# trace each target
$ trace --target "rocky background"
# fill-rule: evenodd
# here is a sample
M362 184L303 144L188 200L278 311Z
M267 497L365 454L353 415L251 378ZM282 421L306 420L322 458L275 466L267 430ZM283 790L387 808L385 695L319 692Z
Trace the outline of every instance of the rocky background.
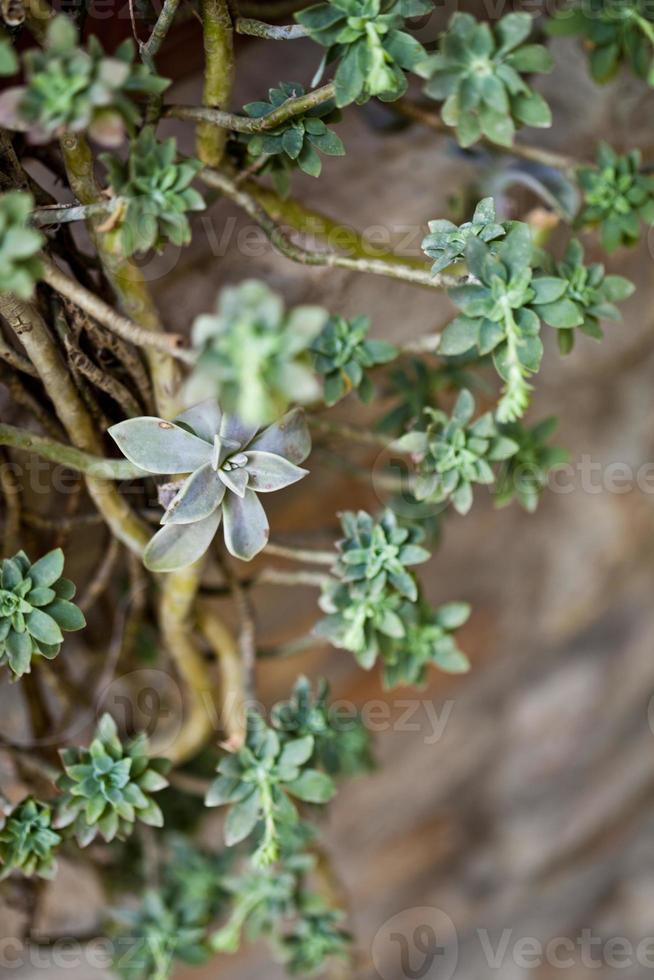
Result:
M383 691L377 673L361 673L347 653L326 648L259 668L260 691L270 701L285 695L299 671L330 676L336 695L362 705L376 734L377 772L342 787L323 832L357 935L357 980L420 978L470 980L495 974L505 979L645 977L654 963L654 882L654 602L654 464L654 297L651 252L646 241L637 252L617 254L608 265L637 281L637 293L625 306L625 323L610 326L601 346L584 337L565 361L551 344L539 378L530 419L554 413L561 418L556 441L569 449L573 463L532 517L513 506L498 512L482 490L467 518L448 516L440 549L421 573L431 600L466 599L474 611L460 639L473 664L469 676L454 679L432 672L427 689ZM303 269L274 254L258 233L229 206L219 202L197 221L193 246L149 268L156 296L170 328L186 330L193 316L210 308L219 287L250 275L264 278L291 302L317 301L342 314L370 313L375 335L405 342L446 323L451 307L438 293L360 274ZM382 224L404 250L417 255L427 219L450 214L451 197L483 176L479 160L463 157L447 139L415 126L397 131L375 129L369 113L351 108L339 128L349 155L326 161L321 181L297 177L293 192L307 204L360 229ZM554 110L554 131L529 135L534 141L586 159L600 137L618 146L652 148L643 89L624 79L600 91L588 79L584 60L573 44L556 43L557 71L541 86ZM275 498L271 525L278 541L324 543L334 531L339 508L376 505L375 488L317 462L301 488ZM234 105L256 97L281 78L309 82L317 55L311 45L244 44ZM90 875L69 865L41 902L40 927L55 936L91 928L101 899ZM315 591L262 593L257 627L271 644L306 630L316 615ZM177 975L181 978L247 980L282 977L262 947ZM77 969L43 963L53 980L73 975L81 980L109 975L87 964ZM199 84L192 79L179 83L175 101L194 102ZM44 973L33 966L0 972L21 980ZM349 446L347 457L369 463L370 457ZM5 916L1 933L11 936L12 920ZM597 258L596 242L588 239L589 257Z

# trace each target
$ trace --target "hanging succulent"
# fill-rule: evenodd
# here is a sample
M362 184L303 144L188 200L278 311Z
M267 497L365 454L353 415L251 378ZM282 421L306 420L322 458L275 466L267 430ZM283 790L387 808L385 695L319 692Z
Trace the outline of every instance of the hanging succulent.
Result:
M339 136L327 127L327 123L339 122L340 114L332 101L328 101L290 119L286 122L264 133L239 135L239 140L246 144L248 155L253 163L258 160L266 160L258 173L270 173L278 193L286 197L290 188L290 175L295 168L313 177L318 177L322 169L322 162L318 152L331 156L341 156L345 154L345 149ZM245 113L252 118L263 118L282 106L289 99L305 95L304 86L295 82L280 82L278 87L269 89L269 102L259 101L246 104L243 108Z
M205 803L208 807L231 804L225 824L225 843L230 847L248 838L259 825L261 832L252 860L255 866L266 866L278 859L280 852L280 826L295 824L298 820L297 810L290 797L311 803L323 804L329 801L335 793L334 781L325 773L309 767L314 750L314 736L287 739L268 726L258 713L250 711L248 715L246 741L241 749L223 759L218 766L218 777L207 792Z
M370 317L358 316L350 320L337 316L331 316L312 346L315 368L324 378L324 402L331 407L353 389L365 403L374 395L374 389L366 370L376 365L385 363L397 356L397 347L383 340L367 340L366 336L370 327Z
M493 27L467 13L457 12L452 16L447 30L441 38L439 51L420 64L415 71L427 80L424 90L429 97L444 102L441 113L444 124L455 127L458 143L466 148L484 137L497 144L511 146L518 126L547 127L551 126L551 112L544 98L525 82L522 75L526 73L545 73L552 70L553 61L546 48L538 44L525 44L533 25L533 17L526 12L510 13L499 19Z
M188 158L177 163L177 144L174 136L159 143L155 136L154 129L148 126L142 130L136 140L132 141L128 158L125 162L110 154L103 154L99 157L107 169L112 194L123 199L125 203L120 222L120 240L123 252L127 256L153 248L161 251L167 242L177 246L188 244L191 239L191 231L186 212L204 210L205 203L200 193L189 185L203 165L197 160Z
M164 775L170 767L168 759L150 759L146 737L142 734L124 746L119 739L116 724L109 714L104 714L98 724L95 736L89 748L65 748L60 752L65 773L59 778L57 785L64 795L58 803L54 825L57 829L72 826L79 846L84 848L99 834L105 841L124 840L131 834L137 820L151 826L163 826L163 817L160 809L150 795L169 785Z
M629 246L635 245L639 238L641 220L648 225L654 225L654 176L641 171L641 152L635 149L624 155L618 155L607 143L601 143L598 148L596 167L580 167L577 174L584 196L584 204L577 220L580 227L599 226L602 246L609 253L622 245Z
M268 537L268 522L258 494L282 489L304 477L308 471L298 466L310 453L310 439L303 411L295 409L258 434L258 425L247 425L235 416L223 415L216 401L209 399L184 412L171 422L155 417L132 418L113 426L109 431L124 455L143 470L153 474L191 474L167 487L163 526L150 541L144 553L144 564L153 571L171 571L191 564L207 550L223 518L225 544L231 554L248 562L265 547Z
M0 293L10 292L24 299L31 298L35 284L41 274L41 263L37 257L44 243L43 235L35 229L28 226L28 220L35 203L31 194L18 191L11 191L0 195Z
M307 8L295 14L295 18L307 31L312 40L326 48L324 63L339 62L334 77L336 96L336 105L342 107L355 101L360 104L374 96L384 101L392 101L402 96L408 87L404 72L413 70L425 57L426 51L415 38L404 31L405 19L429 12L430 4L424 0L330 0Z
M550 36L581 36L588 54L590 71L593 79L599 83L606 83L615 77L621 65L626 64L637 77L654 84L654 21L650 5L640 0L622 0L618 4L612 0L588 0L584 3L558 10L545 26Z
M51 827L52 807L33 798L29 796L7 815L0 815L0 881L15 871L19 871L24 875L29 877L33 875L47 879L54 878L57 869L55 853L62 839Z
M536 511L541 494L547 485L550 472L566 463L569 458L569 453L560 447L547 445L557 425L557 418L550 417L527 429L520 421L501 426L501 433L515 442L518 447L517 452L503 464L498 475L495 494L496 507L504 507L515 498L530 514Z
M431 271L434 276L452 265L464 259L467 242L471 236L476 236L486 243L494 241L504 236L506 232L505 225L497 221L494 199L488 196L478 203L471 220L458 226L445 218L428 222L430 233L423 240L421 246L426 255L434 260Z
M44 49L30 49L24 56L25 85L7 90L0 96L0 125L10 129L28 132L32 142L45 142L70 130L76 132L88 129L91 136L103 145L114 146L122 142L125 126L134 128L140 120L139 112L131 97L135 94L160 94L171 83L149 71L144 65L134 64L134 44L130 39L122 43L113 56L106 56L97 38L91 36L85 50L80 45L78 33L72 21L63 14L50 19L46 31Z
M399 685L420 685L425 684L429 665L436 665L442 672L458 674L467 672L470 667L468 658L458 647L453 632L466 622L470 614L470 606L463 602L450 602L434 610L423 601L404 607L402 616L405 627L405 637L382 645L383 674L385 687L390 688Z
M308 349L328 318L327 312L319 306L301 305L287 312L281 297L260 280L246 280L237 286L224 288L218 296L216 312L197 317L192 328L192 343L198 355L195 368L186 390L189 402L212 396L218 398L224 410L237 415L246 422L262 424L277 418L292 403L305 404L320 398L320 387L311 366Z
M75 596L75 585L63 577L64 557L62 549L54 549L32 565L24 552L20 551L10 559L0 560L0 664L6 664L15 678L30 672L32 658L39 655L52 660L59 652L63 639L63 631L77 631L86 625L84 615L70 600Z
M492 484L495 478L491 464L508 459L518 451L518 445L513 440L500 434L491 413L486 413L471 424L475 409L474 398L468 390L461 390L450 417L440 410L426 409L430 421L425 431L413 431L401 437L394 444L398 450L410 453L419 465L414 491L416 499L439 503L450 499L457 513L467 514L473 502L473 484Z

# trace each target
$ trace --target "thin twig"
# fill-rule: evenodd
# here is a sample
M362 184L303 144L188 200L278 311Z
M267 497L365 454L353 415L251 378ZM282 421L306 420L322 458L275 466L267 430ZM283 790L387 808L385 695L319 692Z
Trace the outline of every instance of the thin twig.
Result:
M253 584L260 585L264 585L269 584L283 586L307 586L321 588L329 577L325 574L307 571L287 572L272 568L264 568L256 577Z
M305 37L307 36L307 30L303 26L298 24L288 25L272 25L256 19L251 18L239 17L236 21L236 31L238 34L251 36L272 40L293 40Z
M0 423L0 445L10 446L32 452L43 458L96 478L107 480L118 480L133 479L147 475L127 460L110 459L97 456L74 447L9 424Z
M107 587L112 578L115 566L121 551L121 546L117 539L111 537L108 546L99 563L89 583L77 603L82 611L86 613L94 604Z
M271 542L268 542L265 549L266 554L275 556L293 561L329 566L333 565L337 557L336 552L325 551L310 549L302 549L286 546Z
M258 133L272 130L293 117L304 113L333 99L335 94L334 83L329 83L321 88L310 91L304 95L289 99L271 113L263 117L255 118L235 114L209 107L169 105L164 108L164 116L206 124L230 131L245 133Z
M318 432L328 435L337 437L348 442L353 442L368 446L373 446L379 448L388 448L389 440L386 435L355 427L342 423L308 415L307 420L309 427Z

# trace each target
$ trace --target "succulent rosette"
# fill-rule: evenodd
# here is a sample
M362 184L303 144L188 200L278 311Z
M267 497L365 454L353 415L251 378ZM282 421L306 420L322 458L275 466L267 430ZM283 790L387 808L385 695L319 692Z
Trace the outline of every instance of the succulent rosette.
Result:
M167 485L162 496L166 508L161 521L162 527L149 542L144 554L144 563L151 571L172 571L190 564L202 556L212 541L222 521L226 548L236 557L248 562L266 546L269 532L268 520L258 495L281 489L300 480L308 471L298 466L309 455L311 444L304 413L296 408L260 432L257 425L245 423L235 415L223 414L215 399L208 399L183 412L171 422L155 417L137 417L114 425L108 430L126 458L149 474L188 475Z

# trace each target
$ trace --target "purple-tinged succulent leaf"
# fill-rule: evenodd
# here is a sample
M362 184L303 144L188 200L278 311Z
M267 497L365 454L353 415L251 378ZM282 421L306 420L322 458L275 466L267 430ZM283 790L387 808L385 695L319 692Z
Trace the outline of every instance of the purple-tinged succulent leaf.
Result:
M208 548L219 526L222 515L222 508L217 508L210 516L192 524L168 524L162 527L149 542L144 552L143 559L146 568L156 572L169 572L190 565L202 556Z
M227 494L223 503L225 544L228 550L233 556L245 561L249 561L264 548L268 540L269 532L268 521L263 507L256 494L251 490L246 490L244 497L240 498L233 494Z
M215 398L208 398L180 414L174 421L178 423L183 423L191 427L196 435L208 442L213 443L214 435L219 431L222 415L220 408Z
M226 487L239 497L243 497L246 491L248 484L248 474L246 468L238 468L230 471L222 470L219 471L220 478Z
M256 492L271 492L281 489L298 481L308 474L308 471L298 466L279 455L259 450L252 451L248 450L246 454L247 458L248 488Z
M279 420L269 426L256 436L248 446L248 453L254 450L277 454L296 464L302 463L307 457L311 450L311 440L304 411L298 407L287 413Z
M237 443L239 447L246 447L256 434L258 428L257 424L247 423L234 415L224 415L221 422L220 431L220 438L232 440Z
M225 491L225 486L209 462L190 475L171 502L161 520L161 524L190 524L208 517L221 504Z
M167 474L191 472L210 461L212 449L206 442L179 426L156 417L144 416L123 421L111 427L108 431L122 452L130 461L148 472L158 474Z

